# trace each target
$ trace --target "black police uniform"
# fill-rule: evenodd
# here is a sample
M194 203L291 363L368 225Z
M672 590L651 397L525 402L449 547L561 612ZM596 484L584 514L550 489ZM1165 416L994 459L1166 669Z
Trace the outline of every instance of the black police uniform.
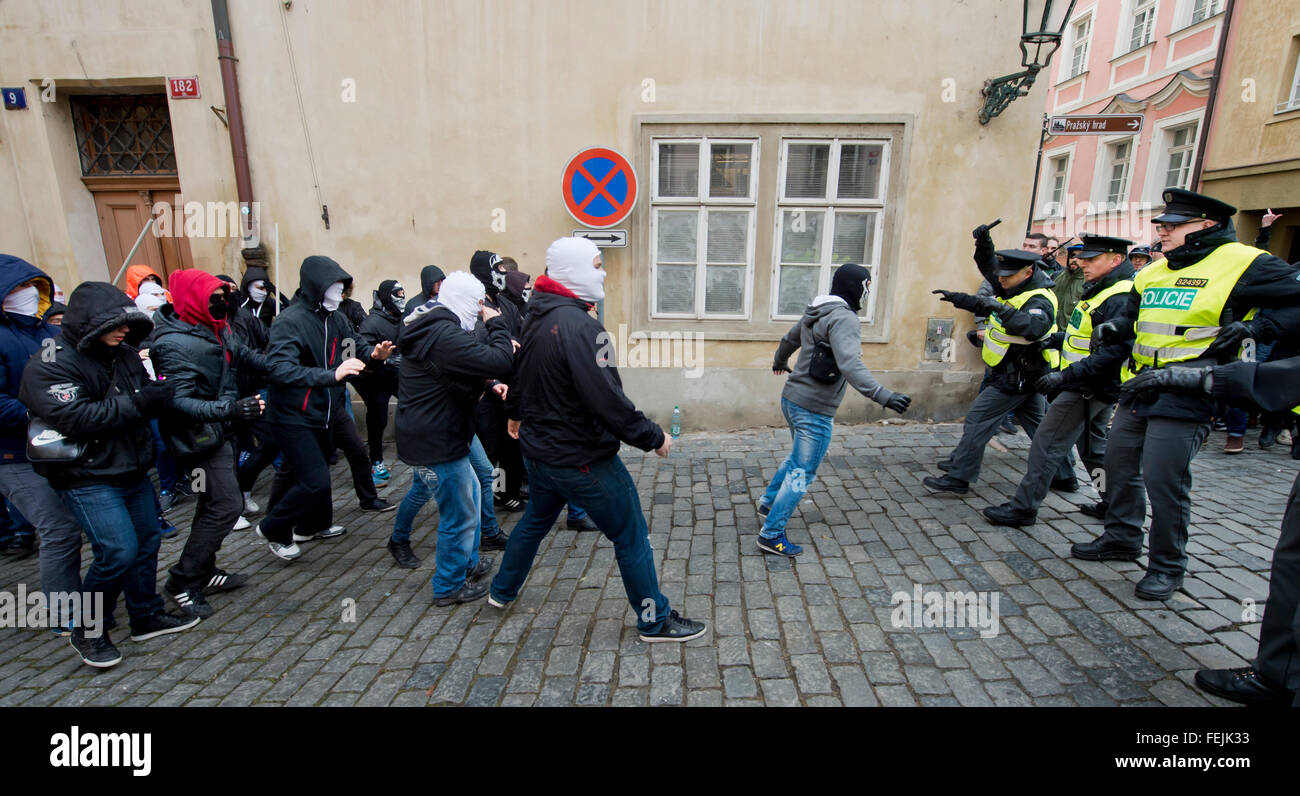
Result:
M1113 349L1098 351L1072 363L1065 369L1040 380L1037 386L1050 394L1058 391L1032 439L1026 472L1011 502L985 509L983 513L994 524L1016 526L1031 525L1057 471L1055 464L1075 445L1088 473L1100 488L1108 428L1120 386L1119 374L1124 352ZM1093 329L1121 314L1128 295L1121 283L1133 278L1134 268L1125 258L1112 271L1086 286L1081 303L1111 291L1100 303L1087 305L1089 327ZM1121 238L1085 235L1075 256L1085 258L1107 253L1125 254L1132 242ZM1064 342L1066 331L1059 331L1052 338L1058 348ZM1082 355L1082 344L1072 340L1078 355ZM1105 503L1105 490L1100 490Z
M1208 435L1216 404L1208 395L1166 390L1137 399L1127 394L1120 400L1110 430L1104 468L1109 505L1103 535L1092 542L1073 545L1072 556L1087 560L1136 560L1141 552L1147 497L1151 503L1152 513L1147 574L1134 590L1139 599L1166 600L1181 586L1187 563L1186 546L1190 516L1191 463ZM1272 341L1290 329L1300 329L1300 271L1279 258L1262 251L1238 276L1224 305L1209 348L1200 359L1172 362L1167 366L1190 367L1235 359L1242 342L1250 338L1261 344ZM1184 244L1166 253L1167 267L1177 272L1200 262L1237 238L1231 220L1237 209L1210 197L1178 189L1165 189L1165 212L1151 221L1176 223L1206 219L1218 222L1213 227L1188 234ZM1135 287L1120 319L1115 336L1104 343L1121 349L1135 367L1139 341L1135 328L1143 295ZM1271 316L1241 321L1254 308L1279 307ZM1209 279L1188 279L1189 286L1200 290Z

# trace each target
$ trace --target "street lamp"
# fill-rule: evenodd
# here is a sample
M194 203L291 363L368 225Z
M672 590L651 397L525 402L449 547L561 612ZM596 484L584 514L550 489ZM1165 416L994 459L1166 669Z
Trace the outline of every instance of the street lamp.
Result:
M980 93L986 98L979 115L980 124L985 125L994 117L998 115L1016 98L1027 95L1039 71L1048 65L1054 52L1059 48L1064 29L1072 13L1076 0L1070 0L1064 12L1057 19L1052 12L1053 0L1024 0L1022 32L1020 39L1021 61L1024 71L987 80ZM1030 23L1036 15L1041 5L1041 19L1036 23ZM1031 16L1031 7L1035 14Z

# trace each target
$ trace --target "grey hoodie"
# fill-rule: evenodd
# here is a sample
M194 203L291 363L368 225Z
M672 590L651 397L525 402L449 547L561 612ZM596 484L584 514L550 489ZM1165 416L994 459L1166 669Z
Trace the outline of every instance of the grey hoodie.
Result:
M773 369L786 369L790 355L799 348L800 354L782 393L784 398L808 411L833 417L844 397L846 384L850 384L863 395L884 406L894 394L877 382L861 359L861 320L840 297L828 295L815 297L800 320L793 325L780 342L774 360ZM834 383L822 383L811 377L809 370L814 347L817 342L829 342L841 375Z

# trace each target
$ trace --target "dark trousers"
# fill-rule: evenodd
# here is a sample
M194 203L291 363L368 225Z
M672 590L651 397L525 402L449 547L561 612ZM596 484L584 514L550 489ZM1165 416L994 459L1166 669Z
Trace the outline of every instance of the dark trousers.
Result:
M328 458L334 447L331 429L279 424L274 427L275 439L285 455L282 466L273 479L267 512L260 524L261 531L268 541L290 545L295 528L302 535L312 535L332 525L331 483Z
M1156 417L1145 418L1137 415L1132 401L1120 403L1112 421L1105 458L1105 485L1109 505L1105 522L1105 536L1117 545L1134 550L1141 550L1147 498L1151 500L1152 516L1149 544L1148 570L1178 577L1185 573L1187 558L1185 551L1190 520L1191 464L1209 433L1211 423Z
M507 432L507 420L503 403L493 394L488 394L476 404L473 417L476 433L490 461L505 473L504 495L510 497L519 496L526 472L518 440L511 438Z
M986 446L1008 413L1014 413L1016 419L1032 440L1045 414L1047 401L1038 393L1009 393L996 386L988 386L978 394L967 413L964 423L963 435L950 457L952 465L948 472L949 476L971 484L978 479ZM1071 478L1074 472L1062 455L1054 466L1055 478Z
M205 458L186 462L187 471L201 475L203 489L197 490L197 505L190 532L177 564L170 569L166 588L173 593L189 589L202 589L216 572L216 554L224 540L231 531L242 510L243 500L236 477L233 445L229 441Z
M1106 449L1107 426L1113 411L1112 401L1086 397L1076 391L1064 391L1053 400L1032 438L1026 472L1012 501L1013 508L1023 511L1037 512L1050 487L1050 482L1059 475L1059 470L1050 463L1059 462L1069 451L1072 445L1076 446L1089 476L1102 494L1102 501L1106 500L1104 485L1104 457Z
M371 463L382 462L384 458L383 445L383 435L389 422L389 407L390 399L397 394L397 379L393 375L383 373L354 383L366 406L367 446L368 456Z
M373 481L371 470L371 461L367 455L366 446L361 438L354 419L348 412L338 412L331 419L334 444L340 449L348 463L357 497L362 504L371 503L378 499L378 493Z
M1269 592L1260 629L1258 654L1254 666L1267 681L1296 692L1295 706L1300 708L1300 477L1297 477L1290 495L1288 506L1283 519L1280 538L1274 552L1269 585Z
M530 474L531 494L525 513L510 536L499 570L492 583L492 594L506 602L515 599L531 568L539 546L568 502L576 503L584 508L614 546L616 559L627 598L638 618L638 628L645 633L657 632L669 615L669 602L659 589L647 527L635 483L619 458L615 457L580 468L556 467L525 459Z
M251 492L258 478L266 467L270 466L281 453L280 445L276 442L271 423L264 415L244 425L250 433L243 437L251 444L249 437L255 437L258 444L243 448L249 455L247 459L237 467L238 484L241 492Z

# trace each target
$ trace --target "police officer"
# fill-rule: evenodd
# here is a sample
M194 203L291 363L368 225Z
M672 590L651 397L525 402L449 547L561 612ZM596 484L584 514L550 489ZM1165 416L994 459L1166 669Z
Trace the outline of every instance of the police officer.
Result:
M1154 219L1166 258L1138 271L1122 317L1097 327L1101 343L1130 349L1121 371L1122 382L1148 368L1195 367L1235 360L1243 349L1275 339L1294 322L1294 310L1283 310L1269 317L1255 317L1256 308L1300 305L1300 281L1295 268L1267 252L1239 243L1231 219L1237 209L1210 197L1171 187L1164 191L1165 211ZM1139 400L1131 394L1121 398L1112 423L1105 458L1105 486L1109 503L1103 535L1092 542L1074 544L1071 555L1084 560L1137 560L1141 551L1147 494L1153 504L1147 573L1135 588L1137 598L1157 601L1166 600L1182 585L1187 559L1185 551L1190 517L1191 462L1209 433L1215 403L1206 394L1150 391Z
M1195 674L1196 685L1213 695L1244 704L1290 704L1300 708L1300 533L1300 475L1291 492L1271 566L1268 596L1260 629L1257 655L1251 666L1234 669L1202 670ZM1259 365L1253 362L1235 362L1220 367L1147 369L1124 385L1126 391L1183 390L1209 394L1222 401L1254 403L1266 411L1285 410L1300 392L1300 356Z
M1011 502L985 508L982 513L995 525L1018 526L1033 525L1057 463L1077 441L1078 452L1090 476L1097 482L1102 472L1108 426L1120 388L1119 373L1125 352L1115 347L1092 352L1092 329L1121 315L1133 284L1134 269L1125 254L1132 242L1125 239L1082 234L1082 245L1072 256L1079 264L1087 285L1071 316L1065 331L1054 334L1052 342L1061 347L1061 369L1040 377L1035 388L1046 396L1055 396L1032 440L1026 472Z
M1045 415L1046 402L1035 390L1035 382L1059 361L1058 353L1043 347L1056 328L1056 301L1053 280L1044 272L1038 253L1019 250L994 250L987 225L982 225L972 232L976 240L975 260L982 274L994 288L994 298L941 290L933 291L955 307L989 317L982 348L982 358L990 369L988 387L979 393L967 413L961 441L948 459L938 465L948 473L942 477L926 477L922 483L933 493L966 494L970 483L978 477L985 447L1007 413L1013 411L1031 438ZM1075 480L1064 459L1059 460L1057 480Z

